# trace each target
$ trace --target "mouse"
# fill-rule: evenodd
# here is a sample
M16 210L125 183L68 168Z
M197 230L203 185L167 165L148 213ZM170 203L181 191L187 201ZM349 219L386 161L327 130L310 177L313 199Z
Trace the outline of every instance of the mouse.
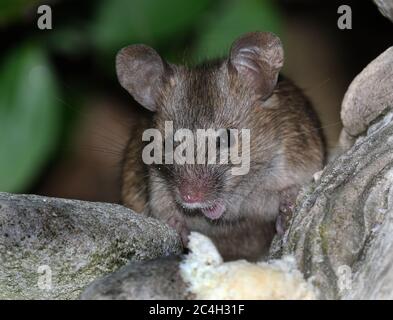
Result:
M322 170L326 156L326 143L320 121L311 103L299 87L281 73L284 62L284 50L280 38L273 33L257 31L244 34L232 43L227 57L205 62L192 67L170 63L164 59L152 48L143 44L134 44L121 49L116 56L116 71L120 85L131 94L135 101L147 110L136 122L130 133L130 138L124 154L122 169L122 203L137 212L156 218L166 223L178 232L186 247L189 231L196 231L206 235L212 240L225 261L244 259L253 261L266 259L274 235L284 233L286 217L293 209L298 190L312 179L314 173ZM209 157L195 159L203 145L196 142L199 132L211 130L215 133L216 148ZM143 155L152 139L143 139L144 133L152 129L160 134L155 145L164 149L154 158L162 161L145 161ZM167 161L167 150L184 143L180 156L188 149L187 161ZM242 157L229 157L227 162L218 161L222 150L233 150ZM174 139L180 129L189 134L188 139ZM239 167L239 158L245 163L243 172L235 172Z

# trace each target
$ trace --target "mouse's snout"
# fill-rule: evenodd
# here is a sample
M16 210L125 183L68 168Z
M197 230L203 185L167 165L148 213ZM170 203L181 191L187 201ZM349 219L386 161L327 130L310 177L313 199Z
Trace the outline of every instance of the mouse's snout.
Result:
M225 211L226 207L223 201L217 192L220 188L217 181L206 175L182 179L178 186L178 194L181 205L185 208L193 210L198 209L208 218L214 220L220 218Z
M190 208L198 208L204 206L209 203L216 200L219 196L217 191L221 189L219 185L220 181L213 175L209 172L205 171L200 171L204 168L197 168L193 167L180 174L181 179L177 180L177 188L178 198L183 206Z
M206 201L206 187L202 186L202 183L192 183L183 181L179 186L179 193L181 200L185 203L189 204L202 203Z

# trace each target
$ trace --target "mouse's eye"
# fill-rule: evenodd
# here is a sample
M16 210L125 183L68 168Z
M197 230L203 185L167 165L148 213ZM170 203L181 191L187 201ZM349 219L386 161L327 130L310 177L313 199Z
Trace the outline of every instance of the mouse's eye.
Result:
M218 131L217 140L217 149L225 148L229 149L230 148L234 145L235 141L235 139L230 129L221 129Z

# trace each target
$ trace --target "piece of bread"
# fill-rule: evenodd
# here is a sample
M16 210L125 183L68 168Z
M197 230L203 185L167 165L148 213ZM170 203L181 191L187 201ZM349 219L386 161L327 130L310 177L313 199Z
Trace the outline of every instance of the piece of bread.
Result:
M313 299L317 299L317 291L309 282L305 281L301 272L297 270L294 257L287 256L282 259L267 262L251 263L245 260L241 260L229 262L224 262L216 248L210 239L203 235L192 231L189 240L189 248L191 252L185 257L180 266L180 270L182 278L188 285L190 293L194 294L197 299Z

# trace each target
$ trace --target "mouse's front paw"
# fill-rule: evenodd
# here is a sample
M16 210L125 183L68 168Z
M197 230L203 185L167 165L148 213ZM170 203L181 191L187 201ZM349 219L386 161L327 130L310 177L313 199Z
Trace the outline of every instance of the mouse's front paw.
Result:
M293 202L285 202L280 204L279 213L276 222L276 230L278 234L278 235L282 236L285 232L289 225L289 222L292 216L293 211L295 206Z
M282 236L288 228L291 219L295 208L297 195L299 190L299 186L295 185L282 191L280 195L279 213L276 222L276 230L278 235Z
M188 237L190 232L185 223L182 219L176 216L172 216L167 220L167 224L174 229L175 229L180 236L182 243L184 247L187 247L188 241Z

